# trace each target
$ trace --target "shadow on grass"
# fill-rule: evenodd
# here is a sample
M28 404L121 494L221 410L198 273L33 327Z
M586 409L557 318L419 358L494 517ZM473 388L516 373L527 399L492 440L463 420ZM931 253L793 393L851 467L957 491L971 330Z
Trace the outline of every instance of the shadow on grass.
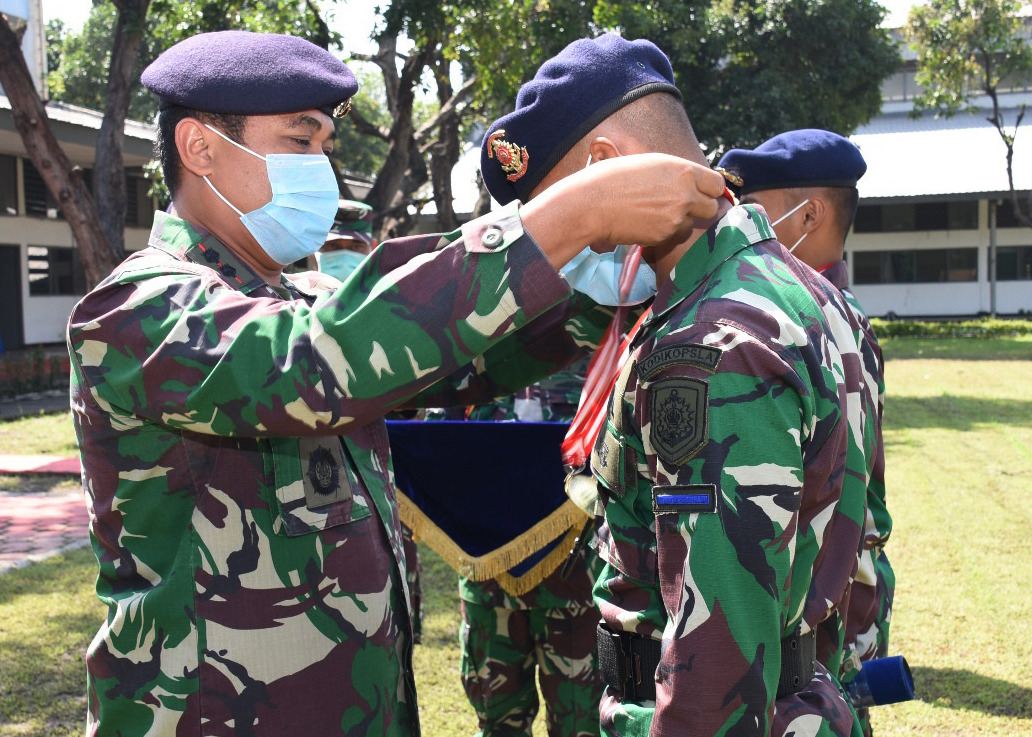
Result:
M1004 398L981 398L945 395L934 397L902 396L891 394L886 398L885 415L885 429L947 428L967 431L977 424L998 422L1013 426L1032 426L1032 401L1015 401Z
M913 667L916 699L926 703L970 711L975 711L994 716L1024 719L1032 719L1032 688L968 671L945 668Z

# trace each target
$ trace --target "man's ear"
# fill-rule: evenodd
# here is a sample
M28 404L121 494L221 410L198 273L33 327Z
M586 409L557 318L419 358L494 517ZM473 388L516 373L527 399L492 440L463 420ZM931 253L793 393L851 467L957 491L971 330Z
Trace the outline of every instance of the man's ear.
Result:
M213 167L213 152L208 143L206 135L210 132L205 128L203 123L195 118L186 117L177 124L174 139L183 167L197 176L201 177L211 174Z
M802 225L804 233L810 233L821 227L829 215L829 209L827 203L823 198L816 196L811 196L808 203L804 206L803 211L804 216Z
M609 138L604 136L599 136L592 139L589 145L589 152L593 161L601 161L610 158L618 157L622 155L618 145Z

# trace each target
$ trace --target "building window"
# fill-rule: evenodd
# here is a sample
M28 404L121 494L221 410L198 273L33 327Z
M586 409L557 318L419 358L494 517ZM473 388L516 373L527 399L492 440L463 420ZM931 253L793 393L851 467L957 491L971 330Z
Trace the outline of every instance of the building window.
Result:
M996 214L996 223L998 228L1016 228L1027 227L1029 226L1017 217L1012 203L1010 199L1004 199L998 204ZM1032 212L1032 202L1027 193L1019 193L1019 202L1022 206L1022 210L1027 214Z
M153 224L153 206L152 199L147 194L151 184L149 180L136 176L126 176L126 225L149 227Z
M996 278L1001 281L1020 280L1032 280L1032 246L1018 246L1014 247L997 247L997 255Z
M41 175L28 159L23 159L23 165L26 215L30 215L55 219L61 215L55 199L51 195Z
M861 233L901 232L978 229L978 201L951 202L906 203L879 205L862 205L858 208L853 231Z
M71 295L82 295L86 293L84 272L79 255L78 249L35 246L27 247L29 290L30 296Z
M17 183L17 158L9 155L0 154L0 216L11 215L18 215Z
M969 282L978 280L977 248L957 248L953 249L933 249L853 252L853 280L856 284Z

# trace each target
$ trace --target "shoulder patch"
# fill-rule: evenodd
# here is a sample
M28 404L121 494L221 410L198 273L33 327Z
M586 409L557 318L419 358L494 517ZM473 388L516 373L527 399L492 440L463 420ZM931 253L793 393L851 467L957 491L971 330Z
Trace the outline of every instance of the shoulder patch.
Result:
M646 381L664 369L674 365L687 365L699 368L711 374L715 372L719 364L722 354L722 349L696 344L690 344L660 348L636 364L636 369L641 380Z
M662 461L675 465L683 465L696 455L705 445L708 440L708 383L703 380L681 377L673 377L657 381L649 390L650 400L649 436L652 445Z
M717 506L716 501L717 497L715 484L693 484L685 485L653 486L653 511L657 514L715 513Z

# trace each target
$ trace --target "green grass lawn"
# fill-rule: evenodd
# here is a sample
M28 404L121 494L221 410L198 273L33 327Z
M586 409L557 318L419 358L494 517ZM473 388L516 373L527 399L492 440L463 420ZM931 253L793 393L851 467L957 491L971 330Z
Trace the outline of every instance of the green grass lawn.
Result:
M891 649L906 656L914 671L919 696L914 702L875 709L873 720L878 737L1032 736L1032 626L1032 588L1027 584L1032 537L1032 342L1000 340L934 340L935 345L965 360L924 359L919 339L896 339L886 344L888 397L886 411L887 478L895 528L888 550L899 577ZM92 593L94 570L88 551L80 551L0 576L0 736L31 735L58 737L81 734L85 707L82 655L104 613ZM458 605L454 573L434 554L423 547L425 614L422 644L416 647L415 663L424 733L430 737L466 737L475 731L475 720L461 690L458 674ZM39 452L75 447L67 414L0 424L0 453L25 432Z

